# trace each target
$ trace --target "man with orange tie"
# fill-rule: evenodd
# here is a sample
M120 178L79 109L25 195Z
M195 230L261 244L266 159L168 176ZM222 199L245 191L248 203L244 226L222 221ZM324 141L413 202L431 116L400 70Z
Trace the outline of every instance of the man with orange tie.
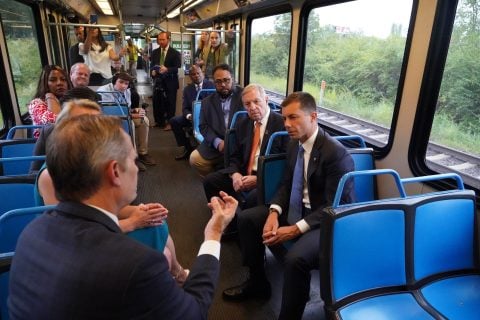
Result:
M263 88L259 85L255 84L250 84L244 88L241 96L243 105L248 114L248 117L239 118L235 126L236 138L236 143L231 154L226 168L220 170L209 174L205 177L203 182L205 193L208 199L217 194L221 190L233 195L243 203L242 208L244 209L258 205L256 191L257 178L256 174L258 157L264 155L269 138L274 132L285 130L282 117L281 115L270 110L268 103L268 99ZM271 153L285 153L288 140L288 136L282 136L275 140L272 146Z
M300 320L309 297L310 288L311 270L319 268L320 246L320 232L324 214L323 209L332 204L339 181L344 174L354 170L353 160L347 150L339 142L328 135L317 123L317 115L315 99L308 93L302 92L293 92L281 104L285 127L291 139L287 149L287 160L283 182L268 207L262 205L242 211L237 218L238 231L244 264L249 268L249 279L243 283L223 291L224 300L239 301L251 298L268 299L271 295L271 288L264 266L265 244L273 249L281 249L286 252L284 259L284 273L281 308L279 320ZM353 181L348 181L341 199L342 204L354 201Z
M157 42L160 47L152 51L151 60L151 75L154 80L153 101L153 110L156 126L163 128L166 130L172 130L168 121L175 115L177 91L179 87L178 70L181 66L181 56L179 52L170 46L171 32L160 32L157 36Z

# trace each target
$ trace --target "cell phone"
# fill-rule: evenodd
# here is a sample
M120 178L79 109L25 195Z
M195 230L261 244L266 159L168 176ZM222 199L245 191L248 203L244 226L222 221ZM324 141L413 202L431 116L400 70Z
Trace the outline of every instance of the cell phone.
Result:
M90 24L97 24L98 22L98 15L94 14L91 14L90 17Z

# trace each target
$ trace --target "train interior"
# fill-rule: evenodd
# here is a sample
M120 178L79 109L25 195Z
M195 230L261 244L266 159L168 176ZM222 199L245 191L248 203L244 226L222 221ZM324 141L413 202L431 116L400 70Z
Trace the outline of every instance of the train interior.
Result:
M289 42L285 43L286 55L281 94L272 93L270 99L278 104L289 93L307 88L302 79L316 64L302 65L303 61L313 57L304 36L309 29L308 12L324 14L329 6L345 6L363 1L343 1L225 0L143 0L110 0L102 3L98 0L44 0L39 3L43 20L50 23L36 23L37 28L44 31L44 43L40 43L41 60L50 64L69 65L65 53L75 41L73 26L89 25L93 20L117 47L123 46L127 38L132 38L140 48L152 41L154 48L156 35L161 31L171 31L173 45L183 53L182 67L179 71L180 87L177 93L177 114L181 113L182 88L191 81L185 71L192 62L192 55L202 30L218 30L222 33L232 28L236 35L236 50L231 59L237 84L245 85L263 78L248 73L252 66L255 44L250 39L255 33L255 23L270 14L289 14ZM379 140L359 129L352 129L340 119L335 125L332 112L319 110L319 124L333 135L362 135L375 157L374 167L378 169L394 169L403 178L439 173L455 173L462 177L466 189L474 190L478 201L480 186L480 155L474 144L458 158L465 159L448 166L437 163L435 159L444 159L443 154L427 149L433 114L440 103L435 99L439 97L440 81L447 57L449 39L443 39L441 32L450 33L453 28L457 1L413 0L405 11L407 27L401 31L402 39L398 64L393 72L397 74L391 101L392 108L386 125L378 126L382 136ZM150 131L149 154L159 163L139 173L138 196L135 203L160 202L170 210L168 221L180 262L187 268L193 263L203 238L203 229L210 215L201 180L186 161L175 161L174 156L180 151L171 132L152 127ZM273 287L270 301L250 300L240 303L227 302L222 299L222 290L238 283L248 275L242 264L240 250L236 239L222 242L221 261L221 273L213 303L209 313L209 319L277 319L280 310L282 283L282 264L267 250L265 263L269 279ZM313 271L309 301L302 319L328 319L320 293L320 276L318 271ZM148 103L147 114L153 124L152 103L152 81L148 74L148 61L137 69L137 89L144 103ZM404 187L410 196L455 188L456 183L448 180L440 182L423 182L409 183ZM25 100L12 98L13 112L4 115L3 140L9 127L25 121ZM398 197L396 181L388 175L378 175L375 180L378 199ZM18 97L13 84L18 72L13 62L9 62L6 48L2 47L3 66L0 72L13 75L5 80L9 87L8 97ZM338 26L334 33L343 33L344 39L349 31L338 31ZM413 156L419 153L423 155L420 161ZM319 91L320 83L316 83L315 90ZM425 159L433 161L425 166Z

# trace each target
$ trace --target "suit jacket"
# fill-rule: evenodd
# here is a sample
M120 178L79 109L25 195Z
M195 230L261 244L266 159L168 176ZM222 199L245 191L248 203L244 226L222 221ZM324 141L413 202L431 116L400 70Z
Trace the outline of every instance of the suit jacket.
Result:
M35 143L33 154L35 156L45 155L46 153L46 143L48 138L53 131L54 127L54 124L48 124L40 129L40 134ZM33 173L38 172L42 166L44 162L43 160L38 160L36 161L32 161L30 168L30 172Z
M184 87L183 94L183 99L182 112L185 118L188 114L192 114L192 107L193 103L196 99L197 93L196 88L194 83L191 83ZM202 89L215 89L215 86L213 82L205 78L202 83ZM199 98L200 100L211 94L210 92L201 92Z
M313 146L307 170L307 180L311 209L311 213L303 218L311 228L318 228L323 220L323 209L332 204L337 189L338 183L342 176L346 173L354 170L354 163L352 158L348 152L342 144L328 135L322 128L319 128L317 136ZM270 203L276 204L281 206L283 214L287 214L288 212L293 175L299 146L298 140L291 140L287 149L287 166L284 175L284 179L280 188ZM341 203L349 203L355 200L353 181L349 181L345 186L344 192L341 199Z
M235 172L239 172L243 175L247 174L248 165L252 146L254 129L254 121L248 117L244 117L236 123L235 130L236 142L230 157L230 162L227 168L221 170L225 173L231 174ZM261 141L260 156L264 155L270 136L275 132L285 130L284 123L282 116L274 111L270 111L270 112L264 134ZM271 152L276 154L281 153L285 153L289 139L289 136L281 136L273 141Z
M76 44L69 48L69 58L70 66L72 66L76 63L80 63L78 62L84 63L84 59L82 55L79 52L79 43Z
M226 128L223 113L220 95L216 91L215 93L207 97L202 100L201 108L199 129L204 138L204 139L197 149L202 157L206 159L212 159L223 155L213 145L215 138L225 139ZM243 87L235 86L233 90L230 106L228 125L229 126L234 113L241 110L244 110L243 104L241 100L241 92L243 91Z
M179 89L178 70L181 66L181 56L179 52L170 45L165 55L164 65L169 70L164 74L158 75L158 69L155 78L155 86L164 86L167 90L172 91ZM160 47L152 51L151 58L151 65L150 72L157 68L160 64L161 47Z
M198 256L184 285L183 289L178 286L168 270L168 263L164 255L124 235L116 224L108 216L94 208L79 203L61 202L54 210L48 211L28 225L20 237L16 248L15 257L10 273L9 311L12 319L201 319L205 319L214 294L214 287L219 275L219 262L214 256L206 254Z

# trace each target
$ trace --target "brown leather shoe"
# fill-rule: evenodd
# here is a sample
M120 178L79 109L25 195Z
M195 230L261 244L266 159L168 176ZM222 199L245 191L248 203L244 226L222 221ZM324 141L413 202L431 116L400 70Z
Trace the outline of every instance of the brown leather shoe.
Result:
M144 164L147 165L152 166L156 165L156 161L148 154L139 154L138 156L138 160Z
M170 124L167 124L163 129L163 131L171 131L172 129Z

